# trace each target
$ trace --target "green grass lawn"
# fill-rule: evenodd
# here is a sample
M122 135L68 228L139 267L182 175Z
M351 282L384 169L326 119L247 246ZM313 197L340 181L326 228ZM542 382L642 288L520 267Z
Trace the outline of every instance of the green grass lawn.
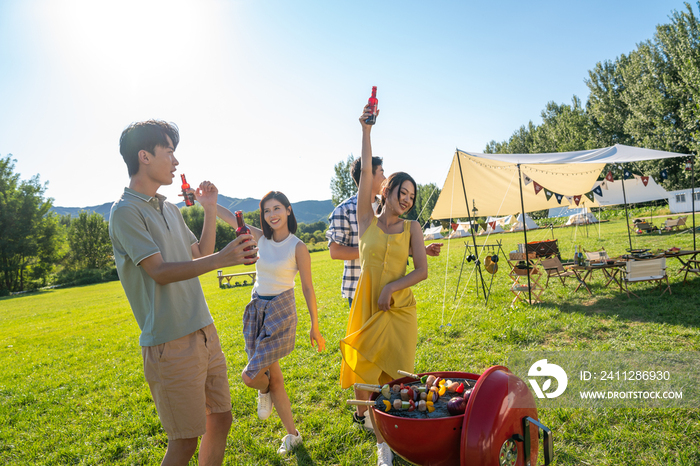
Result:
M137 326L119 282L101 284L0 298L0 463L18 465L111 464L126 465L159 464L168 444L143 377ZM467 238L446 242L440 258L429 258L430 277L413 289L418 303L419 333L416 362L415 371L454 370L480 373L492 365L505 364L513 351L700 351L700 276L681 283L676 259L668 260L673 295L660 297L658 289L647 283L635 287L642 299L629 298L613 288L603 288L600 276L592 282L593 297L583 290L573 293L574 283L550 282L542 305L512 307L506 263L501 257L500 270L493 276L492 293L487 307L480 292L477 298L472 263L466 263L456 298L455 293ZM300 315L296 350L281 362L297 424L305 444L286 460L275 455L284 430L276 414L263 423L255 415L256 393L242 384L239 375L246 362L241 324L243 310L250 297L251 287L219 289L215 271L200 278L228 360L235 423L229 436L225 465L374 465L374 437L352 428L346 400L352 397L351 390L341 390L338 383L340 360L338 342L344 335L348 313L347 302L339 296L342 262L331 260L327 251L312 254L314 284L318 300L321 327L328 349L319 355L308 343L309 321L301 290L297 288L297 302ZM539 409L539 418L554 431L556 465L700 465L700 409ZM622 254L628 246L624 219L595 226L531 231L529 241L557 237L563 257L571 257L575 244L593 250L604 246L611 256ZM639 235L632 238L634 248L692 247L692 234ZM505 251L515 250L522 233L491 236L489 244L501 239ZM245 270L242 266L225 270L225 274ZM492 276L484 272L487 288Z

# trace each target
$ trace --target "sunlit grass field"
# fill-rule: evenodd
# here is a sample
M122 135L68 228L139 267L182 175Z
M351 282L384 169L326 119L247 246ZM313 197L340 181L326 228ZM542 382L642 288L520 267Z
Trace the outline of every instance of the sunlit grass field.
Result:
M143 377L137 326L119 282L101 284L0 298L0 463L18 465L132 465L159 464L168 444ZM454 370L480 373L492 365L506 365L512 351L542 350L565 351L700 351L700 277L692 277L684 285L676 259L668 259L672 295L662 296L653 284L638 284L635 289L642 299L630 298L613 287L603 288L602 276L592 281L593 297L582 289L574 293L575 282L550 281L543 304L532 306L517 304L512 308L507 265L503 256L493 280L489 304L485 305L481 289L477 297L473 263L464 263L459 290L457 285L468 238L446 241L440 258L429 258L430 277L413 289L418 303L419 341L415 371ZM344 402L352 396L351 390L341 390L338 383L340 360L337 341L344 336L349 309L339 292L343 263L331 260L327 251L312 253L313 273L326 352L319 354L308 343L309 320L301 290L297 289L299 324L295 351L281 362L298 428L304 438L303 446L287 459L275 454L284 430L276 414L261 422L255 414L256 393L243 385L239 375L246 362L241 323L243 310L250 297L251 287L219 289L215 271L200 278L227 357L233 402L234 425L229 436L225 465L375 465L375 438L351 427L351 411ZM639 409L539 409L540 420L554 431L556 465L700 465L700 409ZM528 241L557 238L564 258L572 256L574 244L593 250L603 247L614 257L629 247L624 219L596 226L530 231ZM692 248L691 233L633 236L634 248ZM491 236L488 245L501 240L506 254L522 241L522 232ZM242 266L225 270L226 274L245 270ZM493 278L483 270L487 289ZM436 433L426 432L426 441Z

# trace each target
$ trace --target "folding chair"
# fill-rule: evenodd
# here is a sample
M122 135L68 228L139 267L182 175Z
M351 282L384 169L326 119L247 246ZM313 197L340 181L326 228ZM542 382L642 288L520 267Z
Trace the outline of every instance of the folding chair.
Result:
M680 220L680 218L676 219L667 219L664 224L664 230L667 231L671 231L675 228L676 229L678 229L678 224Z
M547 274L547 279L545 284L545 288L547 288L550 277L558 277L564 286L567 277L576 276L575 272L569 270L565 270L561 262L558 257L554 256L549 258L541 260L542 269L543 268Z
M601 250L589 252L584 249L584 253L588 261L593 262L608 261L609 257L607 253L603 247Z
M659 288L663 290L662 295L667 291L671 294L670 286L666 272L666 257L646 260L636 260L628 261L622 277L628 297L630 297L630 293L637 297L640 297L629 290L629 284L634 283L650 281L655 282L659 284ZM663 288L663 280L667 287Z

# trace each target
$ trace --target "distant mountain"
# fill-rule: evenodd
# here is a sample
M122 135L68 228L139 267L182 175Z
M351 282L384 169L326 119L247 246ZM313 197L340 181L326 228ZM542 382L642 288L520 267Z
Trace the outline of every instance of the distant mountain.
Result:
M333 204L331 200L318 201L313 200L291 203L298 222L309 224L321 221L328 222L328 217L334 208ZM254 211L258 209L260 200L251 198L242 199L232 198L219 194L218 199L218 203L232 211L241 210L245 212ZM101 214L108 221L112 204L111 202L97 206L79 207L65 207L55 206L51 209L59 215L71 215L71 217L77 217L81 211L94 212ZM184 201L176 204L179 208L184 207Z

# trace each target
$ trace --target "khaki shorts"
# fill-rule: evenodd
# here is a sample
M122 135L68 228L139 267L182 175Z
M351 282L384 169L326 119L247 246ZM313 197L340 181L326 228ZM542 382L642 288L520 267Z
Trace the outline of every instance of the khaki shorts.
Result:
M214 324L210 325L178 339L155 346L142 347L145 377L149 385L161 422L169 440L195 438L204 435L206 431L206 415L231 411L231 401L226 362Z

